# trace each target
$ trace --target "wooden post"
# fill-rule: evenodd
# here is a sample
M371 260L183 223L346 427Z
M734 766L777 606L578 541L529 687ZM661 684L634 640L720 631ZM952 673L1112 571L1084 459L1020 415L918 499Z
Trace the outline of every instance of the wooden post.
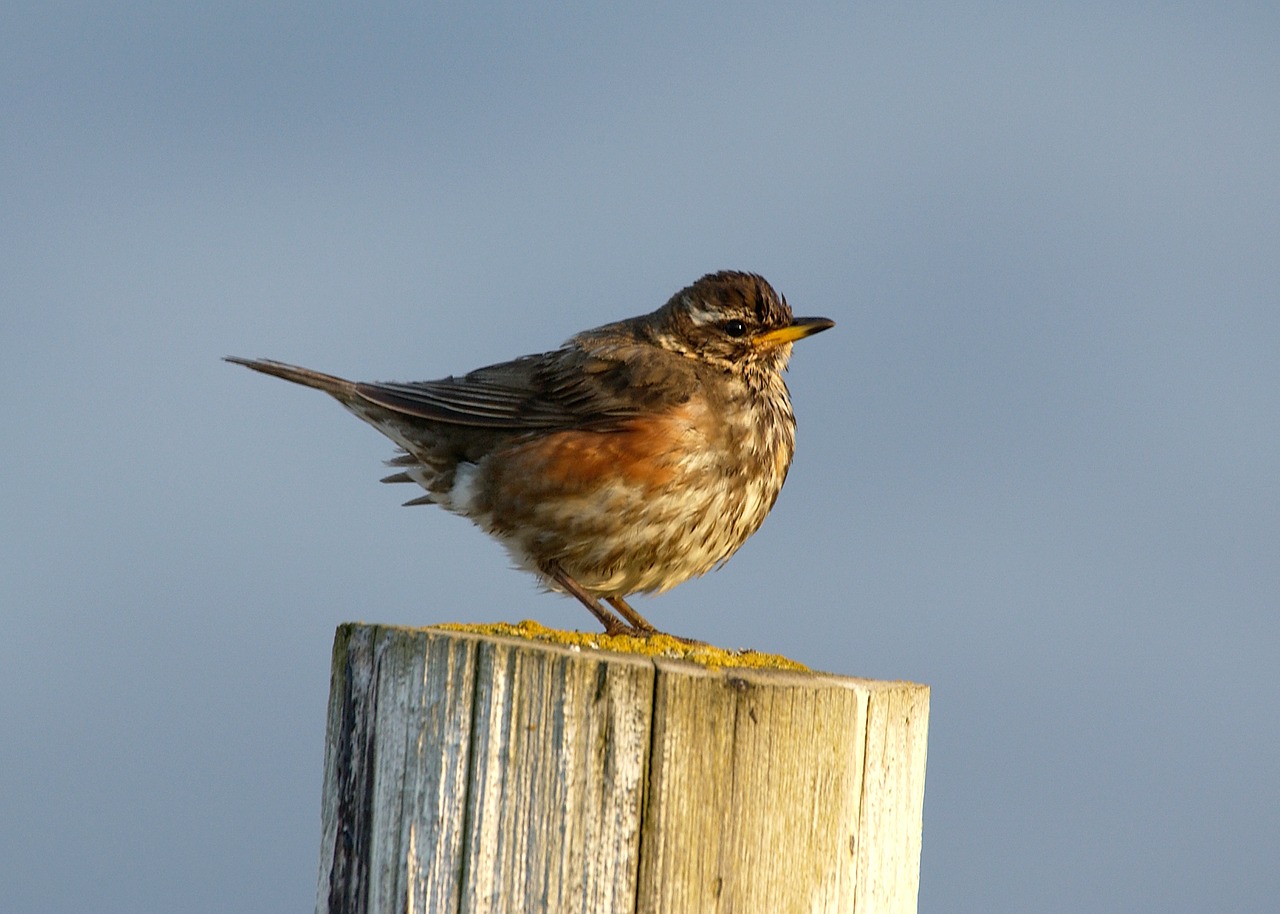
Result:
M351 624L340 627L335 640L323 796L323 833L317 912L540 913L544 912L672 914L707 912L908 912L916 910L928 710L928 687L804 673L732 669L713 671L694 664L436 629L407 629Z

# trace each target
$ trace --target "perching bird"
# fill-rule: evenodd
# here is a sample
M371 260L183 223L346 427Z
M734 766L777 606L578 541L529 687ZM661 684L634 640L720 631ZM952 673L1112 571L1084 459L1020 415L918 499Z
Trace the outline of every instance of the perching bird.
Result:
M664 591L723 563L760 527L784 483L794 453L795 419L783 376L794 342L834 326L827 318L794 318L785 300L759 275L721 271L701 278L654 312L579 333L558 349L478 369L460 377L412 383L355 382L275 361L228 357L229 361L326 392L398 444L403 452L388 463L399 470L384 482L416 482L428 493L406 504L433 503L468 518L502 542L519 566L536 573L548 587L575 595L611 633L652 634L656 629L625 602L629 594Z

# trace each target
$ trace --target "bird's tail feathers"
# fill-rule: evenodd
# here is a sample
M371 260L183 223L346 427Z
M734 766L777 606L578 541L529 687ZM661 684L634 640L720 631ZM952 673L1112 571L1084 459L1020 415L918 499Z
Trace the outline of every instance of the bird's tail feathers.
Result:
M354 382L335 376L326 374L302 367L267 359L250 359L228 356L223 360L236 364L242 365L256 371L320 390L332 395L344 403L349 402L356 396L356 387Z

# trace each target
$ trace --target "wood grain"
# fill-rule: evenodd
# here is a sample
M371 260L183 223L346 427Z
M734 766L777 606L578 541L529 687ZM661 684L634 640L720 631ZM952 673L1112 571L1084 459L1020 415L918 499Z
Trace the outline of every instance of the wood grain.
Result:
M440 630L342 626L335 641L322 812L322 856L316 911L499 914L623 912L910 912L916 907L929 693L924 686L793 672L713 670L682 662L560 647L520 639Z

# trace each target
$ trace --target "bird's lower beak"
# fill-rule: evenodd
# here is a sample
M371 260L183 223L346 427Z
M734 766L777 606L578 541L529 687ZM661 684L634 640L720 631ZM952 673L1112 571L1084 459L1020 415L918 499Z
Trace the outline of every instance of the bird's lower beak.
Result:
M827 318L815 317L803 317L794 319L790 325L766 333L757 338L758 343L766 347L776 346L794 342L833 327L835 322Z

